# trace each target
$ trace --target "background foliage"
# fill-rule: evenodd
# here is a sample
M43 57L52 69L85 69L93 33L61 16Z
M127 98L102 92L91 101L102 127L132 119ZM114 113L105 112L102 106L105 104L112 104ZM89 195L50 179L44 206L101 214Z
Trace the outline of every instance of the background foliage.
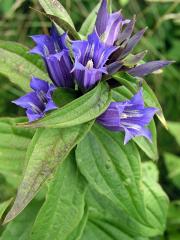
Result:
M153 0L140 1L136 0L113 0L113 9L123 8L124 15L131 18L133 14L137 14L137 30L147 25L149 29L141 42L138 50L147 49L149 50L148 60L159 59L166 59L175 60L176 63L164 70L162 74L151 75L146 78L148 82L154 90L162 106L164 113L169 125L169 132L162 127L158 121L158 142L159 158L157 165L159 170L160 182L169 197L171 202L169 210L168 220L165 235L156 239L176 240L180 239L180 231L178 228L180 225L180 141L179 137L180 135L180 79L178 70L180 57L179 53L180 47L179 39L180 35L179 24L180 26L180 17L179 13L180 7L179 1ZM34 45L28 36L44 32L47 33L50 26L49 19L32 9L37 9L41 10L37 0L0 0L0 40L15 41L30 47ZM15 193L19 181L18 176L22 175L23 164L19 164L18 158L24 158L26 148L33 133L28 132L28 135L22 132L18 132L19 142L19 149L11 166L10 161L11 152L8 152L7 159L7 166L1 166L1 154L0 158L0 176L0 215L1 213L1 208L4 209L4 204L9 204L9 200ZM18 88L14 85L6 78L7 74L1 70L0 81L0 117L17 116L22 116L22 110L11 103L12 100L22 95L22 90ZM36 213L39 209L42 203L42 197L40 193L36 198L16 220L9 224L5 232L2 233L1 240L16 239L23 231L20 223L27 219L30 219L27 224L26 231L30 231L30 227L35 218ZM78 30L82 22L98 1L92 0L62 0L61 2L70 14ZM39 63L40 68L36 69L33 61L39 62L39 58L33 60L27 56L27 49L23 49L23 56L28 66L31 64L31 71L37 71L36 77L41 73L41 63ZM92 233L88 229L94 229L94 232L102 230L96 226L102 226L98 218L96 222L88 221L88 226L86 230L86 234L90 239L94 239ZM4 121L0 126L2 129L6 126L9 136L12 130L9 126L15 123ZM92 196L90 189L88 195L88 200L93 207L94 202L94 198L101 198L101 196ZM83 196L85 189L83 183L79 183L76 191L80 191ZM69 186L73 185L74 181L78 182L81 176L73 176L69 183ZM3 133L1 133L4 140L0 144L4 146L9 145L10 138L5 139ZM68 174L74 167L67 164L62 166ZM48 213L41 211L41 220L48 218ZM7 53L8 51L7 47L0 41L0 48ZM49 190L49 198L54 195L51 192L55 191L52 186L48 186ZM34 235L34 239L39 239L37 228L33 229ZM145 164L144 169L149 171L152 167ZM83 172L83 165L79 158L78 163ZM6 62L8 74L11 74L11 70ZM8 180L4 176L9 174L13 177ZM87 137L86 141L91 141L91 134ZM78 151L83 151L83 146L80 145ZM83 205L82 199L75 199L78 201ZM39 222L39 226L44 226L44 222ZM22 82L25 80L26 76L22 76ZM12 59L15 68L16 60ZM1 62L3 58L3 52L1 52ZM113 218L116 216L107 216L107 218ZM64 215L68 214L64 208ZM56 201L64 201L61 199L56 199ZM65 196L66 199L73 196ZM21 240L25 240L22 234ZM57 174L56 178L62 177ZM47 235L42 238L48 239ZM70 158L74 157L72 152ZM58 216L59 220L63 216ZM2 226L0 231L4 231ZM146 160L147 156L142 158ZM46 203L48 206L48 198ZM77 214L75 210L73 214ZM13 143L13 138L10 142ZM62 188L62 195L64 193Z

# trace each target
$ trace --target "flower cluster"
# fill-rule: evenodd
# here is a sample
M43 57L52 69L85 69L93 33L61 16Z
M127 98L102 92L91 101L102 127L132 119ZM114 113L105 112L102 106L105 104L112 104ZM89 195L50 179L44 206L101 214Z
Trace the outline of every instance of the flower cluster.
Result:
M30 122L36 120L45 116L46 112L57 108L52 99L53 92L57 88L65 88L78 89L83 93L89 91L102 79L103 75L111 75L117 72L122 71L126 72L136 77L142 77L169 64L169 61L156 61L140 64L146 53L146 50L135 55L131 54L134 48L143 36L146 29L143 29L135 34L133 34L135 22L135 17L131 20L123 18L121 12L109 13L107 9L107 0L102 0L100 8L98 12L93 32L87 38L87 40L76 40L70 41L67 45L68 37L67 33L60 35L54 25L49 35L36 35L31 37L37 45L29 52L32 54L37 54L41 56L45 64L47 71L52 83L48 83L42 80L33 77L30 84L33 91L18 99L12 102L26 109L27 116ZM97 121L106 128L115 131L125 131L125 143L135 136L144 136L151 140L151 133L146 127L152 119L157 109L148 107L144 107L142 88L132 99L122 102L112 102L106 111L102 115L98 117Z

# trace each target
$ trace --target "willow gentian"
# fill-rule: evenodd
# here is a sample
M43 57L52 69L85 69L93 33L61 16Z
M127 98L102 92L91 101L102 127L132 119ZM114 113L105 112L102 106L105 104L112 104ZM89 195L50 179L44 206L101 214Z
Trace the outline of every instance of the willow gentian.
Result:
M33 77L30 83L30 85L33 90L32 92L28 93L24 96L23 96L16 100L12 101L12 102L21 107L27 109L26 112L28 118L30 122L34 121L45 116L45 113L58 107L55 104L52 99L52 95L56 87L54 85L37 78Z
M107 0L102 0L100 8L98 12L95 26L99 35L104 43L111 46L119 46L119 48L111 55L107 64L107 70L110 75L118 71L125 71L134 76L141 77L160 69L173 62L169 61L154 61L138 65L140 61L145 57L146 51L141 52L135 55L132 54L132 52L135 47L139 42L143 36L147 28L141 30L133 35L134 28L136 20L135 17L132 20L124 19L120 12L111 13L113 14L108 13L107 4Z
M94 86L102 77L102 74L107 74L107 68L106 70L105 64L107 61L109 57L117 48L113 46L108 46L100 41L100 39L96 31L96 29L93 33L88 36L88 40L83 40L73 41L72 44L72 48L75 60L73 71L74 71L77 83L82 90L88 90Z
M109 106L107 110L99 117L97 118L97 122L99 123L106 128L112 131L124 131L125 133L125 138L124 142L125 144L131 139L136 136L143 136L147 138L147 139L151 141L152 136L150 130L146 127L150 122L153 118L154 114L159 110L156 108L150 107L146 107L145 108L143 99L142 88L134 97L129 100L121 102L112 102Z
M102 2L99 10L97 16L96 22L95 24L98 35L101 37L102 41L108 45L112 46L117 39L120 29L121 28L130 21L128 19L124 19L120 11L110 14L107 10L107 2L106 0L102 0Z
M50 35L36 35L32 36L32 38L37 45L29 52L31 53L40 55L43 59L45 63L48 73L55 86L59 87L72 88L74 87L74 78L72 73L71 72L73 66L69 55L69 50L66 45L66 41L67 35L65 32L63 35L59 35L54 25L51 30Z

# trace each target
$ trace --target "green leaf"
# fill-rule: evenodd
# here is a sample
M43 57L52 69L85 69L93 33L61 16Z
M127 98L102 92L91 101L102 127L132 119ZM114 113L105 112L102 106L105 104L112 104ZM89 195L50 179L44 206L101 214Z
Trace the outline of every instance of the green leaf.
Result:
M141 173L140 156L133 142L130 142L126 145L123 144L123 134L111 132L97 125L96 124L79 145L77 146L76 155L77 162L81 172L93 188L95 190L100 194L97 198L101 214L95 212L90 219L103 220L110 223L115 226L123 232L127 233L132 236L144 236L144 237L160 235L164 230L168 203L166 195L158 187L159 192L156 192L157 188L156 183L149 191L149 186L143 185L142 180ZM146 203L147 196L151 197L151 201Z
M58 30L62 31L63 30L67 32L68 32L68 36L72 39L79 40L81 39L80 35L78 34L74 28L61 18L48 14L47 15L51 20L52 21L56 24L57 24L58 28L61 28Z
M161 187L158 183L158 171L157 167L154 163L150 162L146 162L142 163L143 182L144 190L144 197L145 203L147 210L147 216L149 220L149 222L153 222L156 227L163 230L166 228L166 222L168 210L169 201L167 196Z
M122 72L117 72L119 73L114 74L112 77L118 82L124 86L134 95L136 92L137 94L138 88L139 90L138 80L135 78L126 73Z
M5 201L0 203L0 220L4 212L10 204L12 200L13 199L9 199Z
M18 190L16 198L13 206L5 218L5 222L9 222L19 214L34 197L40 188L43 184L50 176L54 172L56 168L67 156L72 149L84 136L89 130L93 122L85 124L70 128L60 129L38 129L35 134L28 148L27 152L26 159L28 163L24 173L24 176Z
M180 133L179 135L180 131L180 123L178 122L176 122L168 121L168 125L169 131L175 138L178 144L180 145Z
M163 114L163 111L159 102L156 96L145 80L142 81L142 83L137 79L126 73L120 73L122 72L115 74L114 73L113 78L116 80L121 84L125 86L131 93L135 94L138 90L140 86L141 85L142 85L144 92L143 90L144 100L146 105L151 107L155 107L159 109L159 110L156 115L164 126L166 129L167 127L167 123Z
M0 56L1 54L0 63L0 73L4 75L9 78L9 80L18 86L23 90L26 92L30 91L30 87L29 85L31 77L34 76L41 78L41 79L49 81L49 77L48 76L42 69L42 63L39 57L31 55L28 53L28 49L22 45L12 42L8 42L0 41Z
M19 216L6 226L6 227L0 238L0 240L27 240L31 239L29 237L31 232L32 226L35 220L37 214L42 203L41 201L34 200Z
M44 63L41 57L37 55L33 55L29 53L28 54L29 50L30 49L22 44L16 42L10 41L6 41L0 40L0 48L2 48L11 52L22 56L29 61L35 65L39 68L44 71L45 69Z
M95 25L97 13L100 6L100 3L98 3L89 15L85 20L80 29L79 33L82 35L86 36L91 33L92 33L93 30Z
M150 161L145 161L147 162L143 162L142 165L143 179L144 179L151 182L158 182L159 175L157 167L154 163Z
M113 240L117 240L121 239L126 240L132 240L136 239L138 240L142 239L142 240L147 238L139 238L139 234L142 230L142 225L138 225L137 223L133 222L129 215L126 214L110 200L104 195L97 192L91 187L87 195L87 202L89 209L89 216L87 225L84 231L83 240L90 239L99 239L98 237L102 235L102 239ZM89 227L90 222L93 226L92 232Z
M159 234L157 233L156 235L162 235L166 227L166 222L168 209L169 201L167 196L159 184L155 182L149 181L149 179L145 180L143 180L144 198L147 211L147 217L149 220L149 222L154 224L154 229L159 229Z
M25 162L25 159L26 151L33 135L34 134L34 130L27 129L17 128L16 124L20 122L24 121L24 118L0 118L0 173L5 177L7 182L16 188L20 179Z
M136 137L133 139L136 144L140 147L149 158L154 160L158 160L159 156L158 157L157 141L157 137L156 126L154 121L153 119L149 125L149 128L152 134L152 142L151 142L147 139L144 137Z
M85 229L88 218L88 210L85 206L84 213L84 214L79 224L78 225L68 237L67 240L72 240L76 239L77 240L81 240L84 230Z
M99 85L84 95L68 104L63 107L56 110L51 113L42 119L39 120L31 123L23 124L27 127L35 127L58 128L64 128L74 126L93 120L106 110L111 100L111 95L107 85L103 84L105 83L103 83L97 84Z
M53 100L55 104L59 107L61 107L67 104L68 103L69 103L79 97L79 93L73 89L63 88L58 88L54 91L53 96Z
M147 139L144 137L137 137L133 138L133 140L144 152L150 159L157 160L158 158L157 142L157 138L156 127L153 119L149 125L149 128L152 134L152 143ZM133 95L126 87L122 86L114 89L113 88L112 95L113 99L116 101L123 101L127 99L130 99Z
M172 181L175 185L176 186L179 188L180 188L180 157L170 153L165 153L164 156L166 165L168 172L168 176L171 181L172 179Z
M53 179L50 183L49 188L46 198L46 200L38 215L35 223L33 227L32 232L31 240L42 239L47 240L51 239L56 240L64 240L71 236L73 230L77 227L81 220L83 216L85 203L84 198L86 190L86 183L76 166L74 155L73 151L57 170L56 174Z
M143 81L143 82L142 86L143 84L144 94L144 99L145 103L149 106L158 108L159 110L156 114L160 121L166 129L168 128L166 120L164 116L162 108L156 96L153 91L149 86L146 81Z
M121 230L116 228L116 226L114 226L107 222L99 221L95 221L89 220L87 224L82 238L80 239L83 240L100 240L98 239L107 240L117 240L121 239L126 240L148 240L148 238L134 237L131 236L127 233L122 232Z
M87 224L82 238L80 239L83 240L92 240L90 239L97 240L101 239L104 240L116 240L120 239L127 240L131 240L133 239L129 236L125 234L120 231L118 233L118 238L117 238L113 235L115 235L116 228L109 224L105 222L94 222L90 220L89 220Z
M58 0L39 0L39 2L49 17L54 21L63 29L68 32L68 34L73 36L73 38L81 39L80 38L78 34L75 29L74 25L71 18L66 10Z

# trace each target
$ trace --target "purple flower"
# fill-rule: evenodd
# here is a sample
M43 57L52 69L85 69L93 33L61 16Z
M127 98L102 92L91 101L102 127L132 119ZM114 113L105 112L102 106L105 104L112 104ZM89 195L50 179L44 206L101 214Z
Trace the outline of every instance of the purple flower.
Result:
M117 39L120 29L122 28L124 24L126 24L130 21L128 20L124 20L122 15L120 11L112 14L108 13L107 5L107 1L106 0L102 0L102 2L99 10L97 16L96 22L95 24L97 32L100 37L102 37L103 42L107 44L108 45L112 46Z
M100 41L100 39L95 30L93 33L88 36L88 40L84 40L74 41L72 43L72 49L74 54L75 60L75 62L73 70L74 71L77 83L82 90L88 90L94 86L101 78L103 73L107 75L107 68L106 70L105 64L107 61L109 57L117 48L113 46L108 46Z
M28 118L30 122L34 121L45 116L45 113L49 111L57 108L57 107L52 100L52 94L55 89L54 85L37 78L33 77L30 84L31 87L34 91L27 94L12 102L21 107L27 109L26 112Z
M140 65L137 64L144 58L146 51L133 55L132 52L135 47L139 42L143 36L147 28L141 30L135 34L133 34L135 23L136 21L135 16L131 21L123 18L121 12L116 12L112 14L108 13L107 8L107 0L102 0L100 8L98 12L95 26L97 30L98 35L101 36L102 41L110 46L118 46L117 50L111 55L107 64L107 70L109 74L113 74L119 71L124 71L134 76L140 77L144 76L164 67L173 61L154 61Z
M146 127L152 119L154 115L158 110L157 108L149 107L144 107L143 95L142 94L142 89L131 99L126 101L120 102L112 102L108 108L101 116L97 118L97 121L106 128L112 131L124 131L125 133L125 138L124 142L125 144L131 139L136 136L143 136L147 138L147 139L151 141L151 134L150 130Z
M33 48L30 52L31 53L40 55L43 59L45 63L48 73L55 86L59 87L63 87L70 88L74 87L74 78L72 73L71 72L73 66L71 60L69 56L69 51L67 47L66 46L66 41L67 35L65 32L63 35L59 35L54 25L51 30L51 35L38 35L32 36L32 38L37 45L37 46Z

